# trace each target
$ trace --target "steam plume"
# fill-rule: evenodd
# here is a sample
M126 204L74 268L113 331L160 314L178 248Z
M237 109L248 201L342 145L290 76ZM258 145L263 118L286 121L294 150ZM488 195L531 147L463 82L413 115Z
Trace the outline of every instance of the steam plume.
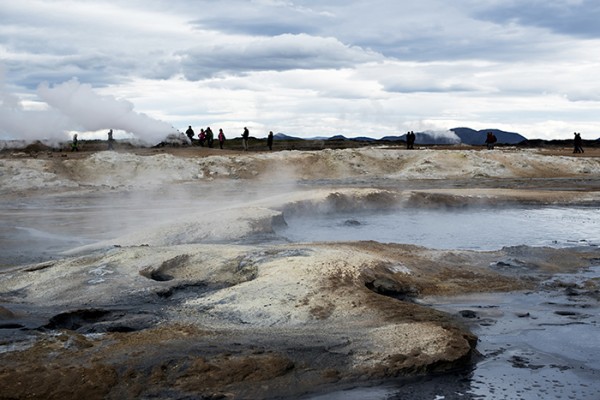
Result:
M38 86L38 94L44 101L84 129L91 131L110 128L123 130L132 134L139 139L150 142L159 142L176 129L165 122L154 119L145 114L136 112L132 103L125 100L119 100L112 96L101 96L94 92L91 85L79 83L75 78L66 82L51 88L46 84Z
M4 87L0 87L0 139L42 140L65 140L67 131L95 131L105 129L123 130L131 134L141 141L150 144L158 143L171 133L177 131L170 124L152 118L145 114L136 112L132 103L128 101L118 99L113 96L102 96L96 93L89 84L80 84L77 79L72 79L66 82L51 87L46 83L41 84L37 91L39 98L49 106L47 110L30 110L24 109L18 97L6 91Z

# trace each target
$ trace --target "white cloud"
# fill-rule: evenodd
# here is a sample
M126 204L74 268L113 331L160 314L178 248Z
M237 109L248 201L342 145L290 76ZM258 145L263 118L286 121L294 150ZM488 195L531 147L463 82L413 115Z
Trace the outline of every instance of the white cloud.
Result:
M296 35L286 34L268 38L256 38L248 40L215 45L204 45L179 53L183 59L182 64L185 76L192 80L197 80L216 75L238 74L253 71L311 70L328 68L335 69L352 66L356 64L382 59L380 55L375 52L345 45L334 38L327 38L315 37L304 34Z
M1 89L0 136L32 137L75 130L120 129L153 139L161 135L164 127L219 126L236 134L244 125L308 137L335 134L377 137L402 133L417 121L431 121L440 132L455 127L512 129L526 136L564 137L566 127L578 126L577 131L600 132L600 82L594 78L600 66L598 28L588 23L600 8L589 0L556 0L545 2L487 1L466 0L459 2L424 0L417 2L376 1L294 1L190 0L71 1L25 0L3 4L0 19L0 45L5 81ZM78 105L65 102L68 97L81 99ZM121 128L114 125L122 116Z

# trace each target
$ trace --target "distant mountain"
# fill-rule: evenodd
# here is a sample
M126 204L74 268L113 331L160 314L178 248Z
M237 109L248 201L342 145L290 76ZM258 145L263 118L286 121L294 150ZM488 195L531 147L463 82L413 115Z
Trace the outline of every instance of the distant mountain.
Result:
M442 145L458 144L479 145L484 145L487 132L493 132L496 136L498 140L497 144L518 144L527 140L525 137L517 133L507 132L497 129L485 129L479 131L464 127L458 127L445 132L439 131L434 131L416 132L416 144L429 145L435 144ZM375 139L368 137L363 137L347 138L342 135L337 135L330 137L326 137L302 138L290 136L283 133L278 133L274 135L274 139L279 140L318 140L341 141L347 141L345 140L368 142L387 141L406 141L406 134L395 136L386 136L379 139Z
M459 143L471 145L484 145L486 137L488 132L493 132L498 140L497 144L518 144L528 139L517 133L507 132L496 129L486 129L477 131L469 128L460 127L462 128L455 128L448 130L454 134L447 132L434 132L430 131L422 132L416 132L416 144L457 144ZM399 136L387 136L380 139L387 141L406 141L406 134Z
M347 140L347 138L342 135L336 135L331 137L325 140Z
M381 138L380 140L383 141L405 141L406 137L406 135L403 135L399 136L386 136Z
M441 144L447 145L454 144L459 144L460 142L459 138L455 135L451 133L447 132L433 132L430 131L426 132L415 132L415 143L424 145ZM406 141L406 134L399 136L386 136L380 140L393 141Z
M359 141L375 142L378 140L368 137L355 137L350 140Z
M287 135L283 133L278 133L273 135L273 139L276 140L298 140L303 138L301 138L295 137Z
M485 143L486 136L488 132L492 132L497 138L499 144L517 144L527 140L525 137L517 133L507 132L496 129L486 129L477 131L469 128L462 127L460 128L454 128L449 130L453 132L459 137L462 143L473 145L481 145Z

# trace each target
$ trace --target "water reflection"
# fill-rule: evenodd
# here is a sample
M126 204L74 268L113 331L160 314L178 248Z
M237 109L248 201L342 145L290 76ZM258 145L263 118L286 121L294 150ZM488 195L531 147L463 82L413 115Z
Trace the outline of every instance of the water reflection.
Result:
M524 245L560 247L578 245L598 245L600 241L600 215L595 208L551 207L539 208L521 207L517 208L472 208L457 210L415 209L401 209L377 213L309 215L286 217L288 226L279 230L278 234L294 242L342 241L371 240L387 243L415 244L431 248L450 249L494 250L506 246Z
M410 400L460 400L484 399L488 400L513 399L529 400L538 399L562 399L597 400L600 392L600 350L597 336L600 325L600 305L597 292L586 288L585 281L600 279L600 267L595 267L577 274L559 274L544 284L539 292L473 294L460 297L424 299L432 306L452 314L468 309L473 316L468 322L479 338L478 349L480 355L471 369L467 371L409 379L401 379L385 385L357 388L309 397L312 400L336 399L355 400L361 399ZM574 289L566 290L563 286L570 283L576 285ZM558 280L563 284L554 285Z

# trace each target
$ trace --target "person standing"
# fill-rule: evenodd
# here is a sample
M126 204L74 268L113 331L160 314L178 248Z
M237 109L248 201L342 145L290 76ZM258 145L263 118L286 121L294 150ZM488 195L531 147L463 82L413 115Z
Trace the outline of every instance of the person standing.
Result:
M582 139L580 133L575 132L574 135L574 149L573 153L584 153L584 151L582 147Z
M219 143L220 149L223 149L223 146L225 141L225 137L224 133L222 129L219 129L218 139Z
M191 126L190 125L186 131L186 134L189 139L191 144L193 144L194 131L193 130Z
M199 135L199 143L201 147L205 147L204 146L206 139L206 135L205 130L201 128Z
M485 143L486 143L488 151L489 150L493 150L494 148L494 144L495 144L497 140L496 136L492 132L488 132L487 134Z
M72 149L71 150L72 152L77 151L78 151L78 135L76 132L73 137L72 146L71 144Z
M267 138L267 145L270 151L271 150L272 152L273 138L273 133L274 132L270 131Z
M214 136L212 131L210 127L207 127L206 131L205 129L206 140L208 147L211 148L213 147Z
M249 135L249 131L247 127L244 127L244 130L242 135L242 139L244 151L248 151L248 145Z
M113 131L111 128L108 133L108 150L114 150L113 143L114 142L113 135Z
M414 144L416 137L415 133L413 131L409 131L406 136L407 148L408 149L414 149Z

